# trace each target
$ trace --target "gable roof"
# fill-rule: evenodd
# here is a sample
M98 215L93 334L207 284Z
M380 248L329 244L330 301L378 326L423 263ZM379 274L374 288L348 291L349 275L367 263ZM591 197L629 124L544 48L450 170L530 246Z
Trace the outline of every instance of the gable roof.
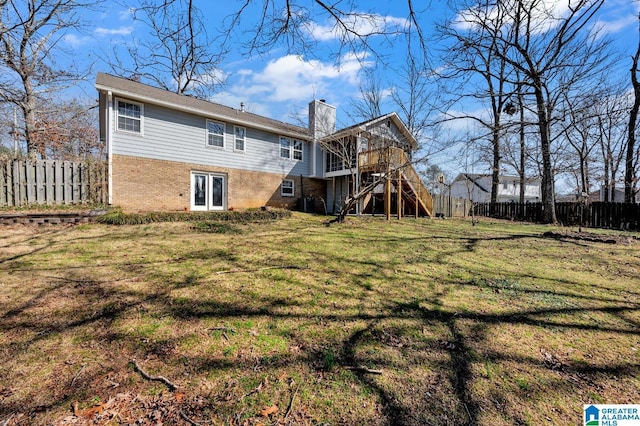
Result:
M489 192L480 185L478 181L485 179L490 179L492 178L491 174L483 174L463 173L459 173L453 181L458 181L466 179L473 182L477 186L485 192ZM515 181L519 184L520 178L516 176L504 175L499 175L499 182L502 183ZM525 178L525 183L537 185L541 181L539 177L532 177L528 178Z
M454 180L454 182L457 181L467 180L472 182L476 187L480 189L480 191L487 193L491 192L488 190L478 182L478 180L484 177L492 177L489 175L472 174L464 173L460 173Z
M404 123L400 118L397 113L392 112L373 119L364 121L360 123L347 127L327 136L323 137L322 140L330 140L342 137L356 134L387 120L391 120L396 126L414 150L418 148L418 143L415 137L411 133Z
M243 111L219 104L185 95L178 94L124 78L104 73L97 73L95 88L100 91L110 92L114 95L141 102L163 106L169 108L231 123L264 130L299 139L312 140L308 128L297 126L252 113Z

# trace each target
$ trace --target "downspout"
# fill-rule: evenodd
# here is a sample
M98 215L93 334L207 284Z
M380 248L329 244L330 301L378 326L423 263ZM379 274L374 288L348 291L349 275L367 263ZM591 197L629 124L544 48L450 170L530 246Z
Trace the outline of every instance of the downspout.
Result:
M311 177L316 177L316 166L317 144L315 134L311 143L311 166L310 173Z
M112 134L113 132L111 120L112 120L113 106L113 96L111 91L107 91L107 107L105 110L106 117L105 118L105 124L107 127L106 135L107 137L107 147L108 169L108 204L111 205L113 204L113 189L112 166Z

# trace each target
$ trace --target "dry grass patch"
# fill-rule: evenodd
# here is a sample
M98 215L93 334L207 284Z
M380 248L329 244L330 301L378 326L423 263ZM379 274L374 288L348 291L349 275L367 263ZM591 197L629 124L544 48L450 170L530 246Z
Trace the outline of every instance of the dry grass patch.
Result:
M297 214L290 218L268 223L234 223L232 233L180 223L112 226L95 224L70 227L5 227L0 244L0 424L189 424L357 424L446 425L579 424L584 403L633 403L640 400L640 265L638 240L627 234L614 233L616 244L597 238L588 239L546 234L548 227L485 222L410 220L388 222L375 218L348 218L347 223L326 228L322 218ZM132 366L134 358L149 376L163 376L179 388L173 392L161 381L148 380Z

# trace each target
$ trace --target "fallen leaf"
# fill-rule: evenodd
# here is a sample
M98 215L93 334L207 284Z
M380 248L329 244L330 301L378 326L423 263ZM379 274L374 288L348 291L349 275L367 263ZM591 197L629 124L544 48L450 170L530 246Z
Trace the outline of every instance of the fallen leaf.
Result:
M267 417L272 414L274 414L278 412L278 407L275 405L270 406L272 407L266 407L261 410L260 415L260 416Z
M103 403L88 409L84 411L83 415L87 418L90 418L97 414L100 414L105 408L106 404Z
M179 403L181 403L183 400L185 396L185 394L183 393L177 392L174 394L175 400Z

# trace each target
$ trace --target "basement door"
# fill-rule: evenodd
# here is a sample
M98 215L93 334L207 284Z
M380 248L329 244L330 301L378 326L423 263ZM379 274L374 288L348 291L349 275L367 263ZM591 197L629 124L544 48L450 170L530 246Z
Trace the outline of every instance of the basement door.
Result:
M221 174L197 172L192 172L191 177L191 210L197 211L218 210L226 210L226 195L227 179L226 175Z

